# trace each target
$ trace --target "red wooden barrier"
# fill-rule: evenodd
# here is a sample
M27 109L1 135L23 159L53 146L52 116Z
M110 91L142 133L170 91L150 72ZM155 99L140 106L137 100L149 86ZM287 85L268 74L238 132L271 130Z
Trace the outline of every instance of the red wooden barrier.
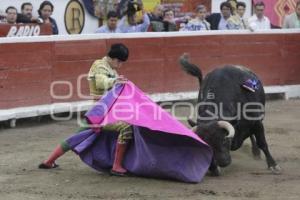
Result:
M226 64L233 64L244 65L256 72L262 79L265 85L284 85L300 83L300 34L243 34L239 35L210 35L177 37L114 39L100 39L73 41L59 41L0 44L0 109L46 104L55 102L80 100L77 89L78 88L77 79L79 75L87 73L93 61L104 56L111 43L122 42L130 48L130 56L128 61L119 72L134 82L143 90L150 93L193 91L198 89L198 81L182 72L177 62L179 56L184 52L190 53L193 62L199 65L205 73L218 66ZM63 100L52 97L49 89L54 81L69 81L74 89L69 98ZM70 88L65 84L59 84L54 87L53 93L57 95L68 95ZM87 80L83 78L81 82L82 94L88 94Z

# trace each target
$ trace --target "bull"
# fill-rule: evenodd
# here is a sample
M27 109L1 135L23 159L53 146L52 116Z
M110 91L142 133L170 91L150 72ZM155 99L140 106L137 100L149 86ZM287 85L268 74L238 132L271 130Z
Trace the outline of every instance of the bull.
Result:
M275 174L281 174L281 168L274 160L270 152L266 141L263 120L264 116L265 96L263 85L257 76L247 68L241 66L227 65L221 68L218 68L208 73L204 79L201 70L194 64L190 63L186 53L180 57L179 61L183 70L189 74L198 78L200 86L198 97L197 112L197 121L188 120L189 124L193 127L193 131L212 147L214 154L209 170L213 176L220 176L220 167L225 167L231 164L231 158L230 151L235 151L241 147L245 139L251 137L252 147L252 152L258 157L261 149L265 155L268 168ZM251 85L252 81L256 83Z

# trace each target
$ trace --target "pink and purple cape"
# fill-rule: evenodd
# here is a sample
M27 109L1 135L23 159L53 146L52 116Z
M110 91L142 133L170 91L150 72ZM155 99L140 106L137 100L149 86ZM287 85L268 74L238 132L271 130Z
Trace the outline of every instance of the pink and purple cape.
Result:
M212 151L210 147L193 132L187 128L181 123L146 96L140 89L135 86L132 82L128 81L127 83L117 85L113 88L100 100L95 105L85 116L88 122L92 125L101 125L101 126L119 121L123 121L133 126L133 138L130 143L123 162L124 167L132 174L139 176L158 178L174 179L179 181L196 183L201 181L207 171L212 159ZM73 151L79 155L82 161L94 169L100 171L104 171L111 168L114 160L114 154L118 133L102 131L100 134L95 134L91 128L68 137L67 142Z

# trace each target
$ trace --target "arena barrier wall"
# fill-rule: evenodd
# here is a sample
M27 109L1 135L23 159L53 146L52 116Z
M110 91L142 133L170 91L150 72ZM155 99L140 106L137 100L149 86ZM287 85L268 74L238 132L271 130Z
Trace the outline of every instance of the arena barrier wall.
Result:
M294 30L280 30L264 31L253 33L246 31L217 31L205 32L143 33L121 34L101 34L60 36L49 36L10 38L0 38L0 121L5 120L30 116L49 114L49 112L60 112L70 109L87 109L90 104L87 100L88 90L86 75L93 61L104 56L111 43L121 42L127 45L131 51L128 62L123 65L120 72L144 91L150 94L155 101L167 101L197 98L198 80L182 72L178 63L179 56L184 52L189 53L192 61L200 66L205 74L217 67L227 64L243 65L254 71L262 80L266 88L266 93L286 93L286 98L300 96L300 30ZM54 106L58 111L50 111Z

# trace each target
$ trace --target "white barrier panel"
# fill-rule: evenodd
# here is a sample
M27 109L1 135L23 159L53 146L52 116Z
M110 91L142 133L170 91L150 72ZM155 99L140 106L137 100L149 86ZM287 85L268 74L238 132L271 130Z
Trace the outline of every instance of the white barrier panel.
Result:
M52 35L42 36L22 37L18 37L0 38L0 44L9 43L24 43L43 42L66 41L80 41L85 40L108 39L115 39L122 38L120 39L137 38L157 38L174 37L178 37L195 36L218 35L249 35L254 33L259 35L270 34L300 34L300 29L273 29L271 30L259 30L252 32L249 30L225 30L221 31L217 30L205 31L178 32L155 32L133 33L129 33L99 34L85 34L63 35Z
M57 103L49 105L42 105L26 107L22 107L4 110L0 110L0 121L13 120L24 118L40 116L54 114L58 113L73 112L79 112L86 111L91 108L94 103L93 101L76 101L78 102L73 102ZM198 91L194 91L192 92L166 93L162 93L152 94L148 96L154 101L157 102L180 101L198 99ZM285 99L300 97L300 85L289 85L287 86L268 86L264 87L266 94L282 93L285 95ZM10 124L15 124L15 120L14 122Z

